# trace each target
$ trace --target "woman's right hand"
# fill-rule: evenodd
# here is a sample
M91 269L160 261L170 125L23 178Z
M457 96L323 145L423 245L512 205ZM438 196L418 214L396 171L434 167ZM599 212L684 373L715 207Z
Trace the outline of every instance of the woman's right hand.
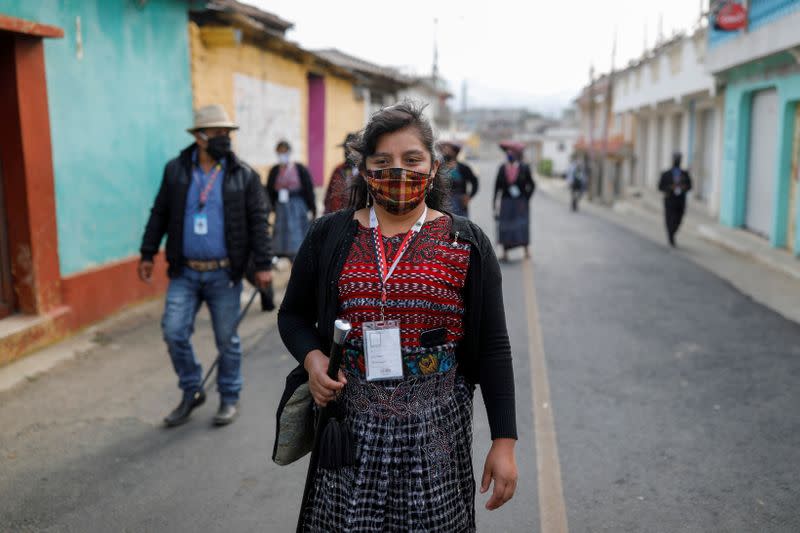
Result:
M314 350L308 353L304 361L304 367L309 375L309 389L316 404L323 407L336 398L336 394L343 389L347 382L344 373L340 370L338 374L338 381L331 380L327 374L329 359L324 353L319 350Z

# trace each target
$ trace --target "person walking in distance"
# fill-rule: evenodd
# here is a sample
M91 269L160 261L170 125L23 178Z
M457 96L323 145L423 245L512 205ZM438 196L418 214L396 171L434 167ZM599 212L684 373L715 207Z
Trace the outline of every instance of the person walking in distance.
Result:
M360 174L353 183L350 208L320 219L311 229L298 254L278 317L279 329L287 348L307 370L311 395L321 407L337 398L355 445L355 464L323 469L313 453L298 531L321 533L328 532L420 531L446 533L475 531L475 482L472 467L472 418L474 385L481 386L493 440L479 484L482 494L495 485L485 507L493 511L513 497L517 480L515 456L516 429L513 368L504 312L501 272L490 241L477 225L460 216L445 214L448 180L440 173L431 126L418 105L406 101L374 113L355 146L362 158ZM328 350L335 319L347 320L354 326L346 342L338 381L327 377Z
M685 211L688 192L692 189L692 181L689 172L681 168L682 154L676 151L673 155L673 163L670 169L662 173L659 184L659 189L664 195L664 208L666 229L669 243L672 248L676 246L675 236L681 224Z
M507 141L500 144L506 156L506 162L500 165L496 179L493 201L493 208L498 228L498 241L503 247L502 261L508 261L508 253L512 248L523 247L525 258L530 258L529 244L530 238L530 199L533 195L536 187L529 165L522 161L524 144ZM498 206L498 196L500 200Z
M240 340L235 329L242 288L242 277L251 254L255 265L255 280L258 288L266 288L271 282L271 255L268 231L266 198L258 174L235 155L231 148L230 133L237 129L221 105L210 105L195 110L194 125L188 130L196 140L167 164L143 237L138 273L141 280L149 282L153 275L154 259L163 237L167 234L166 255L170 280L162 323L163 333L183 397L179 405L163 420L167 426L176 426L187 422L193 410L205 402L206 394L201 388L202 368L195 355L191 342L195 318L201 304L205 302L209 308L217 348L220 356L217 378L220 406L213 420L216 425L225 425L234 421L239 411L239 400L242 383Z
M358 136L354 133L348 133L343 143L339 145L343 150L344 159L332 172L329 181L324 200L324 213L329 214L340 210L347 207L349 198L349 188L353 178L359 174L357 155L348 145L357 140Z
M275 255L293 260L307 232L311 222L317 215L312 176L304 165L292 160L291 145L286 141L280 141L275 148L279 163L271 168L267 181L266 190L275 214L273 237L273 246Z
M469 204L478 192L478 179L468 164L458 161L458 156L462 148L461 144L454 141L441 141L438 147L443 159L443 171L447 172L451 182L451 207L452 213L469 218Z
M567 183L571 192L571 208L573 212L578 211L579 202L585 189L586 178L583 166L581 162L577 158L573 158L569 166L567 173Z

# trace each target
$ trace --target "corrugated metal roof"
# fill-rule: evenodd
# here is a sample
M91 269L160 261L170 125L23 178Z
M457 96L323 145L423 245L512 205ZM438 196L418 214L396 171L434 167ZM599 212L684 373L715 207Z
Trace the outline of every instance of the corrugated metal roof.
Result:
M391 79L404 84L409 84L413 82L412 79L402 74L394 68L381 66L345 53L337 49L314 50L315 54L343 68L369 75L378 76Z
M271 29L277 30L283 33L294 27L294 23L288 21L272 13L260 9L254 6L235 0L211 0L206 3L206 9L225 12L231 12L240 14L251 18Z

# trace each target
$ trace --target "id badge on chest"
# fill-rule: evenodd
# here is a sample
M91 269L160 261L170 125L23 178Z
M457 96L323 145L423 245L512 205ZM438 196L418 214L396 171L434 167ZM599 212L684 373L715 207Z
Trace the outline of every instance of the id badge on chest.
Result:
M518 198L521 194L519 187L517 185L513 185L508 189L509 193L512 198Z
M194 233L197 235L208 235L208 219L206 213L198 213L194 215Z
M403 370L399 321L395 320L373 322L366 322L362 324L366 372L367 381L389 380L403 378Z
M279 189L278 192L278 202L282 204L288 203L290 199L290 191L287 189Z

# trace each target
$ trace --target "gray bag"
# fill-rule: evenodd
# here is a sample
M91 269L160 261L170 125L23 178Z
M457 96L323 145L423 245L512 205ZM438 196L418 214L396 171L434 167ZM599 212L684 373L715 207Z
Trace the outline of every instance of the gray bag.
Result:
M314 416L313 401L308 384L308 374L300 364L286 377L286 387L278 407L276 433L272 459L277 464L283 466L293 463L312 451L314 440Z

